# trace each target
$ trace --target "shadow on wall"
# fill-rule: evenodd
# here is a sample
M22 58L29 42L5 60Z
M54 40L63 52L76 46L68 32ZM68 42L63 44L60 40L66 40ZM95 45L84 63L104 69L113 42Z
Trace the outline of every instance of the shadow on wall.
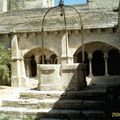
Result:
M35 120L89 120L88 118L90 117L90 120L92 119L93 120L106 120L106 119L102 112L100 113L99 114L98 110L103 108L104 107L104 103L100 101L101 102L97 102L99 103L92 101L89 100L89 96L91 100L92 98L93 100L92 95L93 95L92 92L94 92L94 90L91 91L91 94L89 94L90 89L88 88L90 87L86 87L85 74L85 65L79 64L76 70L75 70L73 75L68 85L64 84L63 87L65 87L65 89L64 93L60 94L60 97L58 94L57 97L60 99L56 99L56 96L52 95L50 99L54 100L55 98L56 100L54 103L50 102L46 103L45 108L53 108L48 112L38 113ZM62 71L62 75L67 79L64 79L64 81L66 80L67 81L70 76L70 74L74 71L71 69L63 69ZM67 76L69 77L65 77L65 74L69 75ZM95 109L97 111L94 113ZM100 97L104 98L101 96L100 96ZM44 97L43 100L45 100ZM81 78L82 75L82 80ZM50 98L49 94L48 95ZM96 97L95 94L94 96ZM92 107L92 112L91 110ZM98 95L97 96L98 98Z
M83 66L79 65L73 75L67 86L65 84L65 91L61 94L57 94L55 90L56 96L47 94L51 102L48 100L49 102L42 106L43 107L46 109L50 109L50 111L48 112L37 113L36 119L34 120L109 120L112 118L112 114L113 110L116 111L114 110L118 111L120 107L120 103L118 101L118 94L120 95L118 92L120 89L120 87L119 86L115 88L115 87L94 86L94 85L86 87L86 82L84 81L81 82L81 76L83 76L84 73L84 79L82 79L83 80L85 80L85 74L85 70ZM66 69L65 68L62 72L63 77L67 72L68 76L71 72L70 70ZM81 70L83 70L84 71L82 74ZM42 99L46 101L44 97ZM66 78L64 81L67 80ZM53 100L54 102L51 101Z
M80 116L81 115L77 113L79 112L74 109L77 107L78 103L75 104L76 101L72 100L68 100L70 99L67 97L68 92L69 93L73 94L78 92L86 87L86 82L85 78L86 80L85 71L85 64L80 63L82 64L78 64L66 65L60 67L62 67L61 70L62 74L61 72L62 80L63 84L60 85L63 85L64 93L59 96L57 101L52 104L48 105L48 108L52 108L48 113L40 114L42 113L38 114L37 115L36 120L48 120L46 119L51 120L78 120L74 118L79 118ZM54 99L54 95L53 98L50 99ZM76 67L77 65L77 69Z

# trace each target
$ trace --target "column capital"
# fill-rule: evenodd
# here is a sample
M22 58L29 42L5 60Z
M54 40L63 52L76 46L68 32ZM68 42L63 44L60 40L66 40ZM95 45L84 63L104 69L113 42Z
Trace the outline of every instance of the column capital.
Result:
M93 57L92 54L88 54L89 61L90 59L91 61Z
M104 59L108 59L108 54L106 52L104 55Z
M38 65L40 60L39 57L39 56L35 56L35 60Z

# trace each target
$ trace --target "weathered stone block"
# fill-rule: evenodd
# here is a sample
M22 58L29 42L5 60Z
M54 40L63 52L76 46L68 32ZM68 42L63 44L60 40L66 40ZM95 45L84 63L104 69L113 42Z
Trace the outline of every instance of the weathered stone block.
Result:
M41 90L78 90L82 89L86 86L85 75L85 65L83 64L66 64L62 65L39 65L37 66L38 70L38 76L39 80L38 89Z
M57 90L55 89L60 90L62 86L61 84L60 77L61 79L60 74L60 65L37 65L38 73L39 82L38 89L41 90Z
M81 64L75 63L77 64L68 64L62 65L61 69L62 67L62 79L64 86L65 89L66 87L66 90L78 90L82 89L86 86L85 75L85 64L79 63Z

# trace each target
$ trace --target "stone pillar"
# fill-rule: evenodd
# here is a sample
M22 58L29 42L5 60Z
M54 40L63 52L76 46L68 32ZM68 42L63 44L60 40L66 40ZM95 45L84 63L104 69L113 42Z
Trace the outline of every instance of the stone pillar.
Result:
M88 54L89 64L89 77L92 77L93 76L92 65L92 54Z
M24 59L22 59L18 62L20 62L20 76L21 86L27 86L29 82L28 83L28 79L25 72L25 68Z
M36 65L38 65L40 62L40 57L39 56L35 56ZM37 73L36 78L38 79L39 78L38 74L39 76L39 71L37 67L36 70L37 68Z
M48 64L52 63L51 62L51 59L48 57L46 57L47 63Z
M105 67L105 76L108 76L108 55L106 54L104 54Z
M3 12L7 12L7 0L3 0Z
M21 86L24 87L22 86L27 86L27 78L25 73L25 69L24 60L21 56L20 53L18 41L18 38L16 34L14 34L12 40L11 44L12 52L12 56L11 61L12 59L11 66L11 85L15 87L19 87Z
M25 62L26 75L28 77L29 77L31 72L30 71L30 59L28 58L24 60Z
M57 57L58 63L59 64L61 64L61 56L59 56Z
M17 35L15 34L12 39L11 45L12 51L12 63L11 68L12 72L11 77L11 85L17 87L17 86L21 86L20 75L20 60L19 55L18 40Z
M40 63L40 59L39 56L35 56L35 60L38 65Z
M68 62L68 32L64 33L64 34L61 41L62 49L61 62L63 64L67 64Z

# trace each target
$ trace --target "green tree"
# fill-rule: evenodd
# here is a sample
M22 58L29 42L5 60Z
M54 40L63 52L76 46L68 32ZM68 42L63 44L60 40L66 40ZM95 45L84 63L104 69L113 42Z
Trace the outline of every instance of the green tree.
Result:
M10 71L9 70L10 64L11 52L9 50L5 49L5 48L1 43L0 46L0 84L10 84Z

